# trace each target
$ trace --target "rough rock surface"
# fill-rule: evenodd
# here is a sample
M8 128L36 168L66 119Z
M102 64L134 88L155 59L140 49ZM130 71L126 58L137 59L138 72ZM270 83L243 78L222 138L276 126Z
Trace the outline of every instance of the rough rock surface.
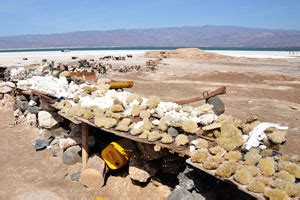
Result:
M38 114L38 120L39 126L43 128L50 129L56 125L58 124L58 123L49 112L45 111L40 111Z
M76 163L81 161L81 157L80 154L81 150L80 146L76 145L78 146L73 146L67 149L63 154L62 159L65 164L72 165Z

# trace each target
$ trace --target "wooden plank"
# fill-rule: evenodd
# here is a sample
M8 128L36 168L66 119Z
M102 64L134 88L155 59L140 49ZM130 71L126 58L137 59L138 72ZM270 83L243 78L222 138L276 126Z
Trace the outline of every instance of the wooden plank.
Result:
M189 159L186 160L186 164L187 163L192 166L200 170L217 178L222 181L227 182L229 182L237 186L238 189L258 199L265 199L263 195L264 194L259 193L255 193L248 191L245 185L242 185L234 181L232 177L228 178L221 178L215 175L216 170L208 170L204 168L203 168L201 164L192 162L189 157Z
M88 125L86 123L82 123L81 125L82 137L82 168L85 169L87 163L88 157L88 151L89 153L88 146L88 138L89 132L88 134L89 129Z
M76 118L66 116L63 112L59 111L58 110L58 114L64 118L72 122L73 123L78 125L82 123L81 121L74 119Z
M190 155L189 154L189 150L188 146L181 147L177 146L176 145L174 141L172 144L162 144L160 141L150 142L146 139L142 139L137 137L139 136L134 136L129 133L130 132L125 132L117 131L112 129L100 128L96 126L93 122L79 117L75 117L75 119L76 119L90 125L106 132L111 133L118 136L132 140L138 142L143 143L156 145L160 147L169 149L170 151L170 152L174 153L175 152L182 156Z

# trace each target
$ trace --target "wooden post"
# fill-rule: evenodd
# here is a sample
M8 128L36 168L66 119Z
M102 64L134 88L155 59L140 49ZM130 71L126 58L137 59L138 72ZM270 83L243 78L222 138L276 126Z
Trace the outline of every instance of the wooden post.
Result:
M88 130L89 132L88 127L89 126L85 123L82 123L81 125L82 133L82 168L84 169L86 166L88 158Z

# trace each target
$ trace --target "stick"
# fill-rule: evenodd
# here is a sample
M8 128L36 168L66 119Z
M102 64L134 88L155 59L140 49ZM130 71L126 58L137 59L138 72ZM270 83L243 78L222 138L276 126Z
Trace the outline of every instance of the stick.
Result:
M209 93L208 91L203 92L203 96L202 97L198 97L190 99L176 101L175 103L179 104L180 105L188 104L191 103L206 99L219 95L225 94L226 92L226 87L224 86L221 87Z

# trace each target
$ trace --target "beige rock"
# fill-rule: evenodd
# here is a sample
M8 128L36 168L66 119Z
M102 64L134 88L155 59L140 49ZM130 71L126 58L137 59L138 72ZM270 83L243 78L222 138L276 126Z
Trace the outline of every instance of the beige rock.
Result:
M194 121L190 120L186 120L182 122L182 128L185 132L189 133L193 133L193 134L197 132L198 128L197 122L196 124Z
M150 97L148 101L148 105L149 109L151 109L156 108L159 103L160 103L160 99L158 97L154 96Z
M163 134L162 134L158 131L151 131L153 132L149 132L148 137L148 141L153 142L158 140L162 138Z
M132 115L134 117L139 116L141 111L142 111L141 106L137 105L134 105L132 108L131 116Z
M95 117L95 125L99 127L103 127L108 129L113 127L117 125L118 121L117 120L113 118L103 117Z
M140 113L140 117L143 119L149 119L150 115L150 112L146 110L142 110Z
M58 121L54 119L54 118L49 112L45 111L40 111L38 114L38 122L40 127L44 128L49 129L53 127L58 124Z
M181 146L185 145L189 143L189 140L187 136L183 134L179 134L175 139L176 144L177 146Z
M166 133L165 132L162 136L161 142L164 144L168 144L173 143L174 140L171 135L170 135Z
M132 128L130 132L131 135L137 135L141 134L143 130L140 128Z
M225 155L226 151L225 149L219 146L215 146L215 147L210 148L209 151L212 155L217 155L221 156L221 157Z
M208 148L208 144L207 140L201 138L197 138L199 139L194 140L191 142L196 148L197 149L207 149Z
M216 129L221 128L221 123L212 123L212 124L202 127L202 130L207 131Z

